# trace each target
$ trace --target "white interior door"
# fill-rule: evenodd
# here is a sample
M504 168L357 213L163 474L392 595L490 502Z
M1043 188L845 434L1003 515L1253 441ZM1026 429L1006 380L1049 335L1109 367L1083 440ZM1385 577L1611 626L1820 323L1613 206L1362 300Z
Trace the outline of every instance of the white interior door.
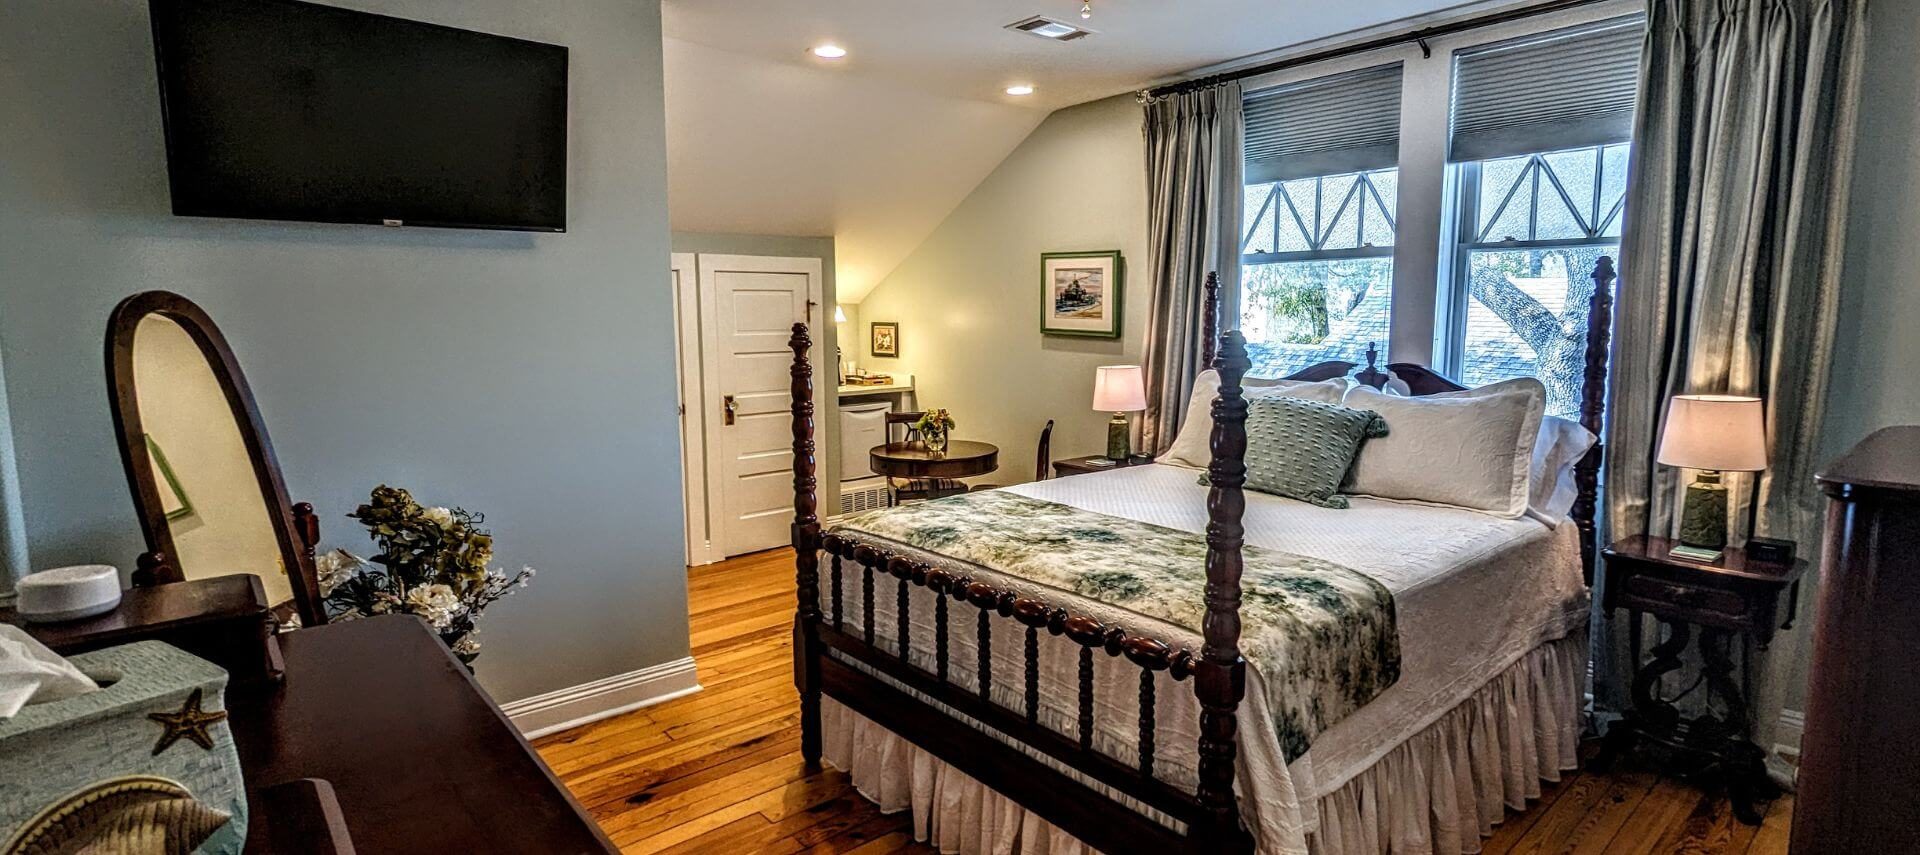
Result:
M819 259L701 254L696 260L705 305L713 307L706 351L711 360L707 444L712 475L708 489L718 495L709 504L717 509L713 538L723 555L730 556L788 544L793 507L790 396L792 353L788 346L792 324L805 321L817 331L822 293L822 265ZM824 391L819 381L822 363L821 334L816 331L810 358L814 371L817 460L824 437Z
M671 280L675 298L677 367L686 531L687 563L692 566L712 563L722 558L712 535L712 510L709 501L709 470L706 443L706 364L702 357L704 337L695 254L674 252L671 257Z

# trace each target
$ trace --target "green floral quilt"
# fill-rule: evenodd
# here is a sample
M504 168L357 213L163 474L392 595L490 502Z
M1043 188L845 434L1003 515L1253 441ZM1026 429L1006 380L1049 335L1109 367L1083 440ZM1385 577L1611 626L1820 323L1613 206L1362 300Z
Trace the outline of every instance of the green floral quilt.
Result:
M883 538L1155 618L1200 633L1204 609L1206 543L1203 536L1000 491L988 491L855 514L831 527L836 533ZM1366 575L1327 561L1249 545L1244 552L1241 652L1261 676L1281 746L1289 762L1306 752L1314 737L1390 687L1399 677L1400 657L1393 598L1384 586Z

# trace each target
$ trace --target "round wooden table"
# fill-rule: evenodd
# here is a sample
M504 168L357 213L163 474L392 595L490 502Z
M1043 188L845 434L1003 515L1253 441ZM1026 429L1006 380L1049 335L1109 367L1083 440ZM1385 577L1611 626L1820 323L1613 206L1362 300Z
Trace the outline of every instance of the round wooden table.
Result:
M954 479L989 474L997 469L998 447L989 443L964 440L950 440L945 452L931 451L923 442L893 443L871 447L870 452L870 467L875 473L896 478L927 479Z

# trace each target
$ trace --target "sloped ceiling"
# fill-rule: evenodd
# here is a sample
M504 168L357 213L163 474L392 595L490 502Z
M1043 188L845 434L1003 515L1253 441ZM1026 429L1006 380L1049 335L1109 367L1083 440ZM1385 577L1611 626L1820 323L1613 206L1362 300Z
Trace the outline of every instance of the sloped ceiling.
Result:
M1078 0L958 0L954 2L853 0L666 0L664 16L671 219L675 230L835 237L840 301L857 302L918 245L963 198L1053 109L1139 88L1199 67L1462 5L1456 0L1376 0L1342 3L1306 0L1093 0L1094 17L1081 20ZM1063 44L1002 29L1005 25L1037 13L1087 27L1097 34ZM843 45L851 53L839 61L819 60L806 51L823 41ZM1018 99L1003 92L1016 82L1035 86L1035 94Z
M670 217L674 230L835 237L838 300L857 303L934 228L1046 115L1046 110L935 95L879 77L746 56L671 38L665 44Z

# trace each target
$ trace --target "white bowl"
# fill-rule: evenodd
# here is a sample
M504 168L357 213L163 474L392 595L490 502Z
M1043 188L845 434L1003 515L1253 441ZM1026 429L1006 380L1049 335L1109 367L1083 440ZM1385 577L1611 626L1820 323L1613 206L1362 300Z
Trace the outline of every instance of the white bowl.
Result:
M121 589L118 569L108 565L80 565L52 569L28 575L17 583L17 612L28 621L45 623L72 620L98 615L113 610L121 601Z

